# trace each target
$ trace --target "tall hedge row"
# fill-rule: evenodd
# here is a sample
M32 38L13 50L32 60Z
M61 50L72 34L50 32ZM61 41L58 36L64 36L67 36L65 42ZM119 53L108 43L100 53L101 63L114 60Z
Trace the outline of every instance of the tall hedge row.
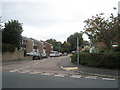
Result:
M92 67L105 68L116 69L114 68L119 69L120 69L120 52L116 52L112 53L80 53L79 57L80 55L80 64ZM74 63L77 62L77 54L75 54L71 56L72 63L73 61Z

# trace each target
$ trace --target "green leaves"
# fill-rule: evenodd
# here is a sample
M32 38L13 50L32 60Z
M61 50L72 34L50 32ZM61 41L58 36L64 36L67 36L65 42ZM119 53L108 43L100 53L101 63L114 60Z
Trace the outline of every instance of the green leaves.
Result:
M3 32L3 36L2 41L4 43L10 44L18 48L19 50L20 47L21 35L23 31L22 26L21 22L20 24L18 20L12 20L10 21L9 21L5 23L5 27L2 32Z
M71 44L71 46L70 50L72 51L76 51L77 43L77 36L79 40L79 45L80 47L83 43L82 33L75 33L71 35L67 38L67 42Z
M92 16L92 18L90 19L88 19L84 21L86 24L84 28L85 32L89 37L90 40L91 38L92 43L102 42L106 44L107 48L111 50L112 49L112 45L115 43L120 43L117 41L120 35L118 27L120 22L118 22L118 15L116 18L112 13L109 18L105 19L105 18L102 13L102 16L101 14L97 15L99 14L95 15L97 16Z

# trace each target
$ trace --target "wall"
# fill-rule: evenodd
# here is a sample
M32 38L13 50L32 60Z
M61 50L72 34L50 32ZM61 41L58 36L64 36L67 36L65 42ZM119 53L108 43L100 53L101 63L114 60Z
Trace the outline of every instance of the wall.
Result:
M3 62L8 61L17 60L25 58L24 57L24 53L25 52L21 51L16 50L15 52L8 52L2 53L2 60Z

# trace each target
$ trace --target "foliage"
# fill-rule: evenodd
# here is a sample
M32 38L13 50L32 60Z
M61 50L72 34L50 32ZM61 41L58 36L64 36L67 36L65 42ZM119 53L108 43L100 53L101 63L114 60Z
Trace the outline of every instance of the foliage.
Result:
M80 53L80 64L92 67L105 68L116 69L114 68L119 69L120 69L119 65L120 67L120 52L115 52L113 53ZM72 62L77 62L77 55L75 54L71 56Z
M90 40L91 38L92 43L101 42L105 43L107 47L107 48L111 50L112 48L113 43L118 42L120 38L120 34L119 31L120 31L118 26L119 26L118 16L114 16L112 13L108 19L105 19L104 15L103 17L103 12L102 14L97 15L99 14L95 15L97 16L92 16L92 18L90 19L85 20L84 22L86 23L85 28L85 32L89 37Z
M63 52L61 53L65 52L70 53L72 51L76 51L77 43L77 38L78 36L79 40L80 45L79 43L80 46L84 45L88 45L89 43L86 41L85 40L83 44L83 42L82 33L75 33L71 35L67 38L67 43L66 41L63 43L60 42L55 40L56 39L50 39L46 40L46 42L51 43L53 46L53 50Z
M69 53L70 51L71 44L65 41L62 45L62 53L65 52Z
M2 52L14 52L15 50L15 46L11 44L7 43L3 43L2 46Z
M89 46L90 45L89 41L85 41L84 39L83 44L85 46Z
M71 35L67 38L67 41L70 45L70 51L76 51L77 47L76 49L77 45L77 36L79 40L79 46L82 46L83 42L82 33L77 33L79 32L75 33Z
M77 53L74 53L74 55L73 53L71 57L70 55L71 61L71 62L76 63L77 63Z
M27 56L27 51L28 50L24 49L24 56Z
M89 52L90 48L88 47L84 47L82 50L82 52L90 53Z
M62 43L58 41L57 41L54 39L49 39L45 41L53 45L53 50L57 51L61 51L61 47Z
M21 34L23 31L21 22L20 24L18 20L10 20L12 21L7 21L9 22L5 23L5 27L2 32L3 36L2 34L3 39L2 37L2 42L5 43L10 44L18 48L19 49L20 48Z

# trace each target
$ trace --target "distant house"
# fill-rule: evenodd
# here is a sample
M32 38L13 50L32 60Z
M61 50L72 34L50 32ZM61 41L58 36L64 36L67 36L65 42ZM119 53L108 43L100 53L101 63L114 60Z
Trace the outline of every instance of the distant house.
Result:
M35 39L32 38L22 37L21 48L22 49L26 50L27 53L33 52L42 53L46 53L47 55L48 57L49 55L51 50L52 52L53 50L53 45L49 43L45 42L41 40L39 41Z
M40 40L38 44L38 48L40 53L45 53L45 47L44 42Z
M32 52L36 52L39 53L39 51L38 47L39 41L35 39L31 38L30 38L33 42L33 48Z
M30 39L26 37L22 36L21 49L27 50L25 51L28 53L33 51L33 41Z
M47 42L45 42L45 48L47 56L49 56L51 51L53 51L53 45Z

